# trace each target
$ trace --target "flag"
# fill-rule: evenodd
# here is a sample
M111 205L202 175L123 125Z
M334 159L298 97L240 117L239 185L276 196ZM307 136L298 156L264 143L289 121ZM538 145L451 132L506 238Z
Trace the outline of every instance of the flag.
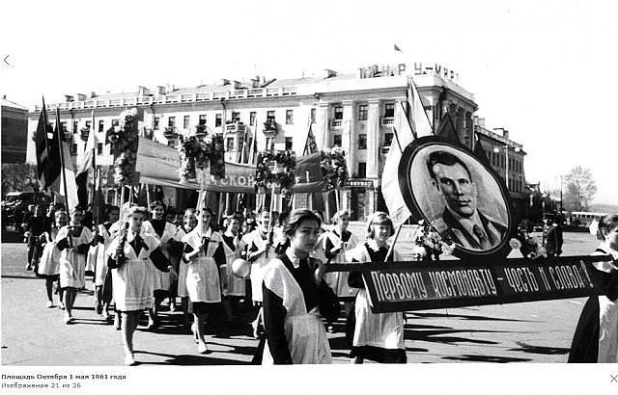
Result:
M303 155L307 155L312 154L318 152L318 148L316 142L315 137L312 131L312 125L313 124L309 123L308 133L303 151Z
M395 43L394 46L394 51L403 53L403 52Z
M48 123L48 120L44 98L41 112L37 126L36 135L36 143L37 175L40 181L42 189L47 190L56 181L60 174L60 159L58 149L58 143L56 136ZM50 140L48 134L55 136Z
M381 191L391 218L396 227L406 222L411 214L406 204L399 185L399 165L403 152L409 144L413 142L417 137L425 136L433 134L433 130L423 106L413 81L409 78L408 87L408 96L407 101L410 112L406 113L404 106L401 102L396 106L395 123L392 129L394 136L385 163L382 175L381 185Z
M408 77L408 89L407 100L410 111L408 118L417 137L429 136L434 134L432 125L422 103L420 96L411 77Z
M91 124L88 138L85 149L81 156L78 157L76 176L77 193L80 206L84 207L88 207L88 187L87 183L88 179L88 173L90 169L95 169L96 165L96 154L97 140L95 130L95 121L94 112L93 110Z
M59 179L59 187L57 182L56 185L58 194L64 199L65 207L69 210L77 206L79 203L77 192L77 187L75 177L75 170L70 153L70 150L68 142L64 140L62 128L60 122L60 112L57 108L56 117L56 127L54 137L59 143L57 147L58 153L61 159L61 167L62 173Z
M447 111L441 121L438 130L436 134L437 135L455 143L461 144L461 143L457 134L456 128L450 115Z
M485 151L478 136L475 136L474 154L481 163L487 167L491 167L491 163L486 155Z

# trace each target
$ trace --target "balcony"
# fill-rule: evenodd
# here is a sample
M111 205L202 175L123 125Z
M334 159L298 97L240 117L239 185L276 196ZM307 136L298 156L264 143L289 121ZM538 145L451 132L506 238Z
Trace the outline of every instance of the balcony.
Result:
M341 119L335 119L331 121L331 128L336 129L341 129L343 126L343 120Z
M392 126L394 123L394 117L383 117L381 121L381 125L384 126Z
M238 121L236 122L228 123L226 126L226 133L245 133L246 129L246 125L242 122Z

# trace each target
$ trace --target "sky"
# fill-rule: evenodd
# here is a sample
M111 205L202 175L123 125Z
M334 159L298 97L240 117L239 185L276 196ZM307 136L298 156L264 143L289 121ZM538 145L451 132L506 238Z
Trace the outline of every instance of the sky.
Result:
M526 181L541 182L542 191L560 189L560 177L579 165L590 169L598 187L594 203L618 204L618 188L610 158L615 157L618 128L611 122L617 106L618 78L618 56L615 49L618 36L618 1L431 1L392 0L387 2L316 0L299 2L285 1L218 1L214 2L164 1L21 1L1 5L3 20L0 24L0 64L6 55L11 66L0 65L0 95L28 107L39 103L43 95L48 103L63 101L63 95L73 93L135 91L138 85L159 85L194 86L224 78L244 80L254 75L283 78L328 68L344 72L372 64L436 62L459 72L459 84L474 95L487 128L508 128L512 139L524 145ZM404 53L392 50L395 43Z

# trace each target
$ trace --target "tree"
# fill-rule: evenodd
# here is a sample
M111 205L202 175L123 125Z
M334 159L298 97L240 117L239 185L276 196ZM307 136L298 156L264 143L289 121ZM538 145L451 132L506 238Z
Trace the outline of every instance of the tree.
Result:
M563 200L565 209L572 211L588 211L592 199L597 190L596 184L593 178L590 170L581 166L576 166L564 177L565 189Z
M36 172L36 166L24 163L20 164L2 164L2 196L5 196L7 192L18 191L31 191L38 193L40 189L40 184Z

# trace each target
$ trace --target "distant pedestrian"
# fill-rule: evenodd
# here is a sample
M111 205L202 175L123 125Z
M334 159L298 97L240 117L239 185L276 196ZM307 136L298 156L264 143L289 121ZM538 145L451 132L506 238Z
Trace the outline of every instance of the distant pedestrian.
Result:
M563 239L562 220L560 216L555 216L553 219L551 224L548 228L546 236L546 240L545 247L547 254L548 258L557 257L562 254Z
M38 267L37 274L41 277L45 278L46 295L48 300L47 307L54 307L53 300L53 288L55 282L59 291L59 297L58 306L64 309L63 298L63 291L59 284L60 264L60 258L61 252L57 246L57 235L60 229L68 224L68 216L65 210L54 212L55 222L50 231L45 233L45 243Z

